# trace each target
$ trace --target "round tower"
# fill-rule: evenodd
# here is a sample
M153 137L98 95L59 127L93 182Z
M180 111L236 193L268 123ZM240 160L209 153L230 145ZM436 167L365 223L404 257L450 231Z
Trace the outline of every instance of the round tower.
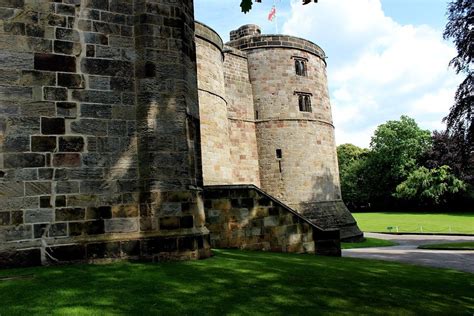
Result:
M327 84L325 54L321 48L312 42L296 37L281 35L261 35L260 28L254 25L245 25L231 32L231 40L227 45L247 52L249 73L253 91L260 171L260 177L262 189L273 195L324 227L341 227L341 238L347 239L362 236L354 219L342 202L341 197L335 139Z
M232 168L229 144L229 133L227 115L227 102L225 98L224 68L223 57L223 41L215 31L200 22L195 22L195 31L197 58L198 90L199 98L201 125L201 144L203 175L204 185L223 184L228 184L232 183Z

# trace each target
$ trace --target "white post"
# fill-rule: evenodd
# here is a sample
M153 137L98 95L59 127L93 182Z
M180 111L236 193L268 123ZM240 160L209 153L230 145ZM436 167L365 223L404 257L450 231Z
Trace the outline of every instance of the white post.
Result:
M278 11L276 11L275 15L275 26L276 34L278 34ZM274 0L274 3L275 11L277 7L276 6L276 0Z

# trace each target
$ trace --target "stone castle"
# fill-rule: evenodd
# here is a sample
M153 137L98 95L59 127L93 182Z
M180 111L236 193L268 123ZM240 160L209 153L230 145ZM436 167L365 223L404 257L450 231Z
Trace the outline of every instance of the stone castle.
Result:
M327 86L325 53L315 44L303 39L281 35L262 35L257 25L246 25L231 33L231 40L224 45L219 35L207 26L194 21L192 0L175 1L155 0L64 0L60 1L0 0L0 267L25 266L65 262L107 260L123 258L155 260L207 258L211 255L210 247L236 247L248 249L340 255L339 239L360 239L362 234L341 199L335 141Z

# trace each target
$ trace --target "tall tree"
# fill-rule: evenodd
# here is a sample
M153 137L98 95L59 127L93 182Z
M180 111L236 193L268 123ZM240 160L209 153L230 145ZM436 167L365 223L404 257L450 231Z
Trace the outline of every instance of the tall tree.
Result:
M457 89L455 96L455 103L451 108L449 114L444 118L449 132L463 135L468 145L468 150L471 155L474 150L474 74L472 67L474 52L474 2L471 0L456 0L449 3L448 8L448 21L444 33L444 38L453 40L457 50L457 55L450 61L450 65L454 67L456 73L465 73L466 77Z
M371 201L382 206L386 206L393 202L392 194L398 184L405 180L412 171L419 167L419 160L423 154L431 145L431 138L429 130L422 130L413 119L402 115L399 121L388 121L377 128L371 141L370 148L364 168L364 176L367 187L363 188L367 193Z

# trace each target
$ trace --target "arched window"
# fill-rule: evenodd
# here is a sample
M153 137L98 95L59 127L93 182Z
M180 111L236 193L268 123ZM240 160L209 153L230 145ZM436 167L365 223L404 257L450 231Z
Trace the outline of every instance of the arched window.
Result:
M299 58L295 58L295 69L296 75L301 76L307 76L306 64L306 60Z
M303 112L312 112L311 101L311 95L306 93L297 93L298 97L298 100L299 110Z

